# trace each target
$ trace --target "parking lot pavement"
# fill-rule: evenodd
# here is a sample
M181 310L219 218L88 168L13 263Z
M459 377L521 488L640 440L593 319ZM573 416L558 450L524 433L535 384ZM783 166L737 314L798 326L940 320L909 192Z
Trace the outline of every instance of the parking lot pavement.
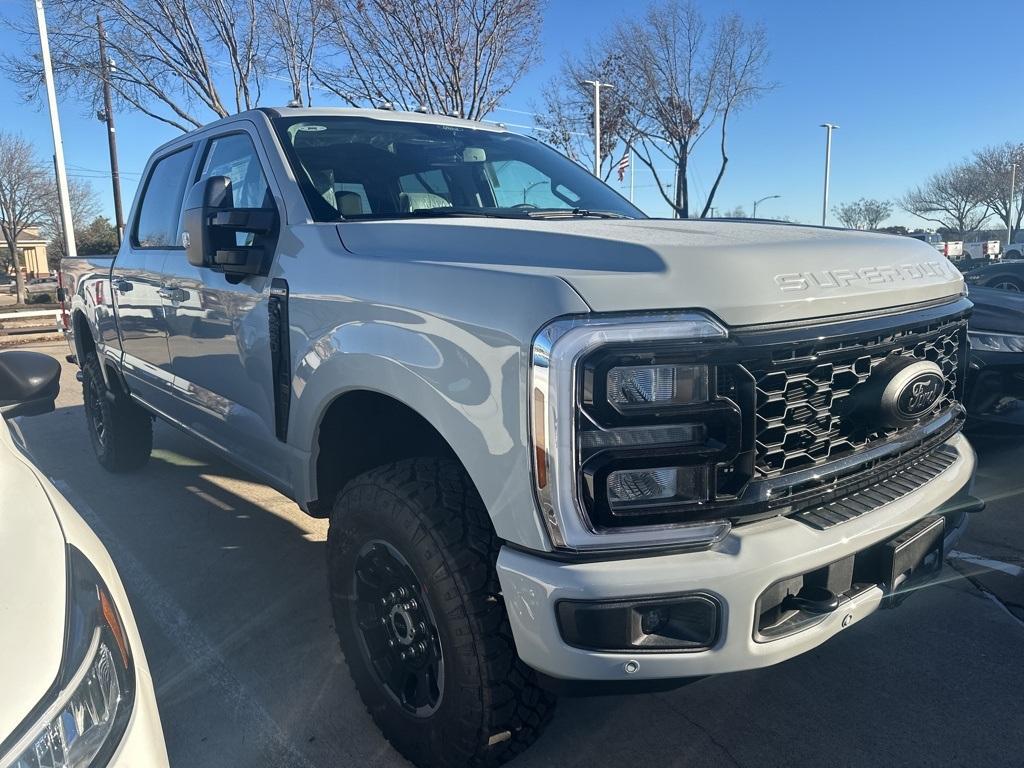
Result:
M361 705L342 662L327 607L323 543L327 523L306 517L291 502L218 459L197 442L158 423L153 459L143 472L126 476L107 475L93 459L73 367L66 365L56 413L18 420L34 459L78 507L110 550L128 591L149 657L172 766L405 766L379 735ZM1020 600L1023 577L1009 568L992 576L985 564L1024 565L1024 525L1022 521L1024 442L979 440L982 458L977 492L989 497L989 510L973 518L971 533L960 542L958 566L897 610L879 613L806 655L769 669L708 679L667 694L563 700L545 738L512 765L516 768L637 765L740 766L1020 765L1024 758L1020 697L1024 687L1024 624L1000 603ZM52 345L43 350L62 358L67 347Z

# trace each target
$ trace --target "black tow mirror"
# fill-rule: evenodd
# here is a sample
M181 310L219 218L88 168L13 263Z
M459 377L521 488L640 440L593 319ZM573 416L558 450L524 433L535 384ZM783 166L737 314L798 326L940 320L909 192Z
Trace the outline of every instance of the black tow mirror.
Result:
M276 210L265 208L236 208L233 203L233 196L230 178L223 176L212 176L192 186L186 202L184 219L185 231L184 244L189 262L195 266L207 268L240 277L265 273L270 254L260 245L238 245L237 233L245 233L273 238L278 230L278 216Z
M59 362L50 356L41 353L22 350L0 351L0 414L5 418L37 415L53 411L56 398L59 393L61 367Z

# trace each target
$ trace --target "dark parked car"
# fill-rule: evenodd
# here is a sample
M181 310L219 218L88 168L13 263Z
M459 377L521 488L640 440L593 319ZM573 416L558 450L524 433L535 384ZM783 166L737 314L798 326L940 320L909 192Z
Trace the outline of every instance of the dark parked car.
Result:
M977 425L986 424L1019 428L1024 427L1024 293L974 286L970 290L970 297L975 306L969 325L970 357L965 403L971 420Z
M965 273L964 279L968 284L1003 289L1020 293L1024 293L1024 260L998 260L973 268Z

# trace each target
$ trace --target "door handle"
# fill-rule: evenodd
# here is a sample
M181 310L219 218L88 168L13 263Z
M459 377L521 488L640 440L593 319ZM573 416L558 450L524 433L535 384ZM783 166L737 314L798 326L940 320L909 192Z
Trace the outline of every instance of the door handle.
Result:
M189 297L188 291L172 286L164 286L157 290L158 295L163 299L173 303L181 303L187 301Z

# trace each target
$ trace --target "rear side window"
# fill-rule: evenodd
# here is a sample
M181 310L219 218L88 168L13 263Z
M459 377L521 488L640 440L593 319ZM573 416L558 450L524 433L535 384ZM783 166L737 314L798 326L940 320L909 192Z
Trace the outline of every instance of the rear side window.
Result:
M177 234L181 205L192 156L191 148L186 148L158 160L153 167L145 186L134 231L134 246L142 248L164 248L177 246Z

